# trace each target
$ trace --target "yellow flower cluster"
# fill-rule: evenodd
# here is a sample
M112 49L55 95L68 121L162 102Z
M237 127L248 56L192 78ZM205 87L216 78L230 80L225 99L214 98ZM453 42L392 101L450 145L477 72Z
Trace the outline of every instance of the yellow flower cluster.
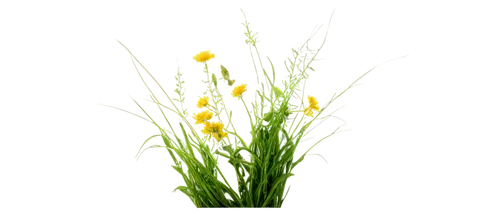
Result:
M318 110L320 110L320 108L318 105L317 99L312 96L308 96L308 98L309 106L304 110L304 114L305 112L307 116L311 116L311 118L313 113L312 110L320 111Z
M224 125L223 123L217 122L206 122L205 125L204 129L201 132L204 134L210 135L211 134L217 141L218 142L224 138L224 137L228 137L228 133L227 133L223 131Z
M193 117L195 120L195 124L205 124L205 125L204 129L200 131L204 134L210 135L215 138L218 142L224 138L224 137L228 137L228 133L227 133L223 131L224 125L223 123L217 122L209 122L209 120L213 118L213 113L208 110L206 110L194 115ZM198 100L198 102L197 107L202 108L208 105L209 100L208 97L203 97Z
M198 124L204 124L211 120L213 118L214 114L213 112L208 109L207 110L208 103L209 105L209 100L207 97L201 96L195 98L194 107L196 107L196 112L194 115L194 121Z
M192 58L191 56L191 61L192 61L197 64L196 65L200 66L204 64L208 64L218 59L218 57L214 50L210 48L200 48L194 52Z

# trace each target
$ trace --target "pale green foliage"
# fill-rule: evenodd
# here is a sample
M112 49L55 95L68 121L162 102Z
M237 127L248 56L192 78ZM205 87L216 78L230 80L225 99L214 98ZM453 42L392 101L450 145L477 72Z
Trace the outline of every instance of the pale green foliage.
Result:
M228 111L218 87L216 76L213 72L210 79L207 61L205 62L203 71L206 75L206 80L202 80L207 86L204 95L209 96L212 103L207 107L220 122L225 122L224 130L231 135L227 138L222 138L218 147L214 150L215 142L211 149L207 143L216 141L210 136L199 137L198 131L192 125L183 106L184 98L183 83L179 69L176 76L177 87L174 91L178 94L179 98L173 99L182 105L180 110L162 87L129 50L124 46L133 58L134 66L136 61L157 84L170 101L171 107L161 104L144 80L136 66L136 69L145 85L151 93L151 98L162 113L170 130L163 128L136 102L149 119L142 118L154 124L159 130L161 134L151 136L142 145L139 151L151 148L166 148L174 163L173 167L184 179L185 184L176 188L190 198L196 207L281 207L286 197L285 188L286 182L289 177L294 175L292 171L304 158L307 153L320 142L338 132L341 126L337 128L314 144L303 154L296 158L295 153L297 146L308 133L327 119L334 116L335 111L322 118L318 118L332 102L350 88L361 78L375 68L371 69L355 81L346 89L338 95L334 95L320 110L312 119L305 119L303 99L304 95L305 81L309 76L308 69L314 71L310 66L326 41L327 30L324 41L318 49L310 50L307 44L317 31L298 49L292 49L292 56L284 63L288 73L287 79L283 81L284 91L275 85L275 68L272 61L268 58L270 69L266 70L263 65L257 46L256 34L251 31L245 17L246 41L249 45L256 72L257 68L252 52L256 52L265 81L261 83L257 77L260 88L255 99L251 104L249 109L243 96L241 101L249 117L251 129L251 139L243 139L238 133L232 122L232 111ZM236 190L231 187L218 166L218 157L225 158L234 168L236 175L238 186ZM175 131L162 109L167 109L178 115L182 120L179 124L182 132ZM154 145L142 150L145 144L155 137L161 137L164 145ZM228 70L221 66L223 79L230 81ZM302 103L294 106L291 102L293 96ZM316 120L320 120L315 127L309 128ZM298 94L301 83L303 88L302 95ZM230 87L223 84L219 87ZM291 116L295 117L290 124ZM244 156L250 157L248 161ZM268 71L272 71L272 77ZM298 117L299 121L295 123ZM139 152L137 156L143 153Z
M330 25L335 15L335 10L330 11L326 22L316 24L310 34L302 43L299 47L289 47L290 54L281 63L287 73L278 83L277 80L278 73L274 62L270 56L263 57L258 46L262 42L259 38L258 33L253 31L252 26L247 16L247 13L242 10L242 15L241 26L243 29L244 40L249 50L249 58L254 74L256 74L256 86L258 86L253 96L255 102L254 106L256 119L250 121L250 127L258 126L259 122L268 111L275 112L283 109L294 114L285 116L286 122L284 125L286 132L291 133L291 140L294 145L304 139L305 135L313 121L303 117L299 112L304 106L304 97L307 95L306 84L315 71L313 64L321 62L323 59L320 54L328 43L328 34ZM322 32L319 46L316 49L309 46L311 41ZM256 136L256 130L250 129L250 136ZM270 89L269 97L263 92L267 89ZM290 104L290 98L292 98L296 101ZM299 121L302 117L306 122Z
M187 96L186 82L184 79L184 73L182 69L182 64L181 66L179 62L180 58L176 60L175 68L175 72L173 80L174 80L174 95L173 100L177 103L179 103L179 107L180 109L184 109L186 108Z
M258 31L254 31L250 22L248 18L248 14L241 8L241 13L242 17L241 20L240 25L243 29L243 41L246 45L248 49L248 54L252 67L252 71L255 75L255 83L256 89L254 95L253 93L254 102L250 110L252 115L255 114L253 117L260 118L264 112L259 111L263 109L270 110L266 108L270 102L270 97L266 95L273 96L273 92L269 93L270 88L275 85L277 77L278 72L272 74L268 64L273 63L267 56L263 57L259 47L260 42L262 44L262 37L260 36Z

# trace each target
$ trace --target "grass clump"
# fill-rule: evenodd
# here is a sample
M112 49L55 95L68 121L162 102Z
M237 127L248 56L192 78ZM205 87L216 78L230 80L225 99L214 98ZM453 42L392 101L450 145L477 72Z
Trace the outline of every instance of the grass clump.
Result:
M178 97L171 97L125 45L121 44L129 52L137 72L149 91L152 102L156 104L169 128L163 128L134 100L147 117L137 116L153 124L159 129L159 133L148 138L142 145L136 157L149 148L162 148L167 150L174 164L172 168L181 175L185 183L175 188L189 197L196 207L281 207L290 188L285 192L287 179L294 175L291 170L303 161L306 154L320 142L338 132L341 126L314 144L304 153L296 157L295 152L300 142L309 132L331 116L335 111L324 117L320 118L329 105L353 86L356 82L376 67L369 70L338 95L334 94L321 108L315 97L309 95L305 103L305 82L309 77L309 72L314 70L311 65L325 43L328 31L319 48L313 50L308 48L308 43L318 31L314 32L299 49L292 49L292 56L284 63L288 74L280 88L276 83L276 69L269 58L263 60L268 62L271 69L265 70L258 48L257 33L252 32L245 16L244 24L246 39L252 58L259 87L255 101L247 105L245 94L248 83L233 86L235 80L231 80L229 71L221 65L221 76L209 71L209 60L216 56L209 51L202 51L192 58L202 64L206 79L202 81L207 87L203 97L198 100L196 107L202 110L190 117L184 105L184 92L182 74L179 68L175 77L177 87L174 91ZM251 129L251 139L244 139L238 134L240 130L236 128L232 121L232 111L226 108L225 101L220 90L223 87L232 87L231 102L241 102L249 118ZM237 188L233 189L220 169L218 163L219 157L225 158L234 169L237 180ZM156 83L170 103L166 105L161 103L145 81L138 67L142 68ZM173 112L182 120L175 125L165 114L166 110ZM164 145L155 145L144 148L145 144L152 139L160 136ZM258 70L262 72L264 81L260 82ZM182 132L173 130L177 124ZM260 66L255 63L258 59Z

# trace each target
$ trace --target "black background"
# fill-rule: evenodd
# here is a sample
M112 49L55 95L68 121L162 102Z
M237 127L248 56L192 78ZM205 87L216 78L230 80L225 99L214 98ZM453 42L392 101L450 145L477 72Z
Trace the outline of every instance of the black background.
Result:
M346 97L345 102L353 105L353 126L361 129L361 137L339 137L336 144L322 147L322 152L329 152L329 159L337 160L337 169L319 169L319 161L313 162L313 169L305 169L305 175L297 178L296 192L297 200L288 201L289 213L308 211L312 213L353 212L358 210L387 211L419 207L418 196L415 192L419 183L416 165L418 159L413 151L426 143L421 135L425 130L418 129L417 108L421 102L418 95L419 83L427 74L416 71L417 56L409 57L409 65L385 65L384 73L377 73L376 81L369 81L369 88L362 88L360 97ZM137 41L137 55L145 56L145 63L154 65L154 71L161 73L162 80L167 78L167 56L190 56L192 48L210 47L225 48L225 63L233 64L233 71L244 70L240 78L246 79L247 63L247 50L239 48L239 25L231 24L231 1L204 1L200 3L171 1L154 4L144 4L139 2L114 5L90 16L96 19L96 24L84 29L97 41L95 57L103 66L95 68L89 81L93 99L97 96L113 96L114 104L126 104L126 97L119 97L119 88L135 88L135 82L127 80L127 58L120 56L119 49L110 48L111 32L120 32L121 39ZM89 133L93 138L92 147L98 151L91 161L93 172L85 178L93 190L92 196L86 200L89 206L95 206L105 211L136 209L148 212L149 208L167 213L191 213L192 209L183 209L183 201L167 201L167 184L175 183L175 177L167 177L167 161L159 161L158 153L153 156L154 161L146 161L144 169L127 169L127 152L135 150L135 136L143 134L136 121L119 121L119 113L94 113L95 120ZM329 43L329 65L321 65L321 81L313 81L313 87L321 87L321 95L326 95L327 88L342 88L345 80L351 78L352 72L358 72L360 64L375 63L375 56L398 56L400 48L416 48L416 9L410 1L361 2L357 1L336 1L336 7L345 8L345 16L337 18L337 40ZM311 16L327 16L328 0L311 0L294 3L268 3L249 0L249 16L257 16L257 24L265 24L265 48L273 48L273 55L283 56L287 54L287 40L303 40L304 31L311 31Z

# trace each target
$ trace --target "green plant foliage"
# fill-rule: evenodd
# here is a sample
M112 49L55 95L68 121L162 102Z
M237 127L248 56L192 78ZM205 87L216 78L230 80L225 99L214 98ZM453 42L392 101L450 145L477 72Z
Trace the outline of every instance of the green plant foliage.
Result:
M335 111L325 117L320 118L331 103L354 85L361 78L375 68L372 68L339 94L335 95L320 108L315 97L308 96L309 107L305 103L305 83L309 76L308 71L315 71L310 66L324 45L329 31L318 49L309 49L308 43L317 32L313 33L300 48L293 50L285 65L288 75L279 88L275 81L276 71L271 59L267 58L268 66L264 68L258 49L256 33L252 33L245 15L245 42L249 45L255 70L261 70L265 80L260 82L257 75L258 88L255 100L248 107L245 101L246 83L234 87L232 95L239 98L230 100L234 102L240 102L249 116L251 139L243 139L232 122L232 111L228 110L219 87L231 87L235 80L230 80L228 69L221 65L222 79L228 81L228 86L217 84L216 74L209 75L208 61L215 56L208 51L202 52L194 57L200 63L204 63L203 72L207 74L204 82L207 86L204 94L210 101L200 98L198 108L206 108L211 114L203 114L205 122L203 130L200 125L195 125L184 107L184 90L179 68L175 77L177 98L172 99L154 77L139 61L126 46L119 42L130 54L137 72L150 93L151 101L156 104L169 128L162 128L134 99L134 101L148 118L135 115L154 124L159 130L159 134L149 137L142 145L136 157L149 148L161 148L167 150L173 162L172 168L181 175L185 183L175 188L174 192L178 190L186 195L196 207L281 207L289 190L285 192L287 179L294 175L291 170L303 161L306 154L320 142L338 132L339 127L314 144L303 154L296 158L295 152L303 138L313 129L332 116ZM161 103L145 81L136 63L154 80L170 103L166 105ZM234 169L238 184L237 188L232 188L219 167L219 158L228 162ZM169 118L164 113L165 109L175 113L182 120L179 124L180 132L175 130ZM161 137L165 145L154 145L142 150L146 143L155 137ZM260 64L259 69L252 54L255 53Z

